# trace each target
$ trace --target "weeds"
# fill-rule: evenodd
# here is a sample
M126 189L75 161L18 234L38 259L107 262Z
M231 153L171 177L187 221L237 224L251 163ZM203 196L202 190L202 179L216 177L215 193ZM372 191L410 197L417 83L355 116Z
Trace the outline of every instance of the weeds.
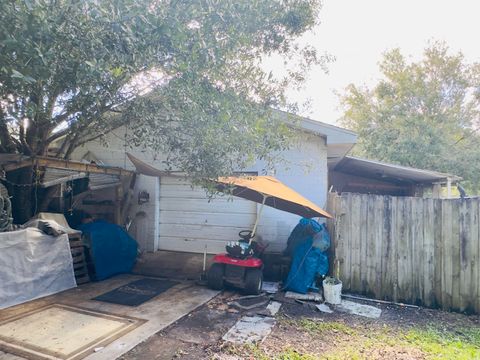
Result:
M310 332L321 333L327 332L340 333L347 335L355 335L356 331L352 328L342 323L338 322L332 322L316 321L308 319L302 319L298 321L300 327Z
M292 349L287 349L278 355L277 360L315 360L319 358L308 354L301 354L296 351Z
M302 354L293 349L289 348L285 349L281 352L273 357L273 358L265 353L259 346L255 344L256 345L245 345L244 347L252 359L259 360L316 360L320 358L307 354Z

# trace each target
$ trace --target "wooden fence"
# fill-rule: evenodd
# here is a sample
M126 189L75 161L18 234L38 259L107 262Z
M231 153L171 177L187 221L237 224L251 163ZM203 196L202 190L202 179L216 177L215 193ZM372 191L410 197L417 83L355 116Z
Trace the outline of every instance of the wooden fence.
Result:
M480 256L479 231L480 199L430 199L354 194L346 193L341 195L329 194L328 209L336 218L328 224L332 235L332 248L345 290L377 298L452 310L480 313Z

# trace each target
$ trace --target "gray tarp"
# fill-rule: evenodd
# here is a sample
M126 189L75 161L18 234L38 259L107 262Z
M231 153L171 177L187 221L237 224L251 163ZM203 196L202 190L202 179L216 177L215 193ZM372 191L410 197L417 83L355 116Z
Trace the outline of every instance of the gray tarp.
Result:
M0 309L59 292L76 286L68 236L65 234L55 237L47 235L35 228L27 228L23 230L0 233Z

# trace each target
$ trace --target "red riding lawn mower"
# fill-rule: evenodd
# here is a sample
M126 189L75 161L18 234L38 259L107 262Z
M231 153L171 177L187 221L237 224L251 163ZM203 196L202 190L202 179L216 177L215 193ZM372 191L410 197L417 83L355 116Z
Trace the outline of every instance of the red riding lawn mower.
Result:
M267 176L252 176L248 177L235 177L219 178L216 182L218 191L226 190L233 195L261 204L255 223L252 230L244 230L239 233L240 240L228 243L226 247L226 253L216 255L207 274L207 283L210 288L217 290L223 289L224 285L230 285L244 290L246 294L256 295L261 292L263 281L263 263L260 257L267 247L257 241L253 241L261 214L265 205L294 214L308 218L317 217L324 217L331 218L331 215L273 177Z
M226 248L227 254L219 254L214 257L212 266L210 268L207 275L207 282L209 287L216 290L222 290L225 284L242 289L248 294L256 295L261 292L263 280L263 263L260 257L266 247L252 240L253 238L253 232L249 230L244 230L239 232L239 237L241 238L238 242L227 244Z

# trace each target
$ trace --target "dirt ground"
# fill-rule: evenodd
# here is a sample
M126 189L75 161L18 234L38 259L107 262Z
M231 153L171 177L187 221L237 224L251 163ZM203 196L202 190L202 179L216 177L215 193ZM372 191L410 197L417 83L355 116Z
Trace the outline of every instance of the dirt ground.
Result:
M374 304L383 310L380 319L373 319L337 312L330 314L319 312L313 305L297 303L293 300L284 298L282 294L277 295L275 300L282 302L282 307L276 316L277 322L271 334L260 344L246 345L234 345L222 342L221 338L236 322L241 316L262 313L262 308L243 311L226 304L240 295L233 292L224 292L200 308L158 333L123 356L121 360L179 359L207 359L228 360L251 359L307 360L320 359L480 359L480 317L428 309Z

